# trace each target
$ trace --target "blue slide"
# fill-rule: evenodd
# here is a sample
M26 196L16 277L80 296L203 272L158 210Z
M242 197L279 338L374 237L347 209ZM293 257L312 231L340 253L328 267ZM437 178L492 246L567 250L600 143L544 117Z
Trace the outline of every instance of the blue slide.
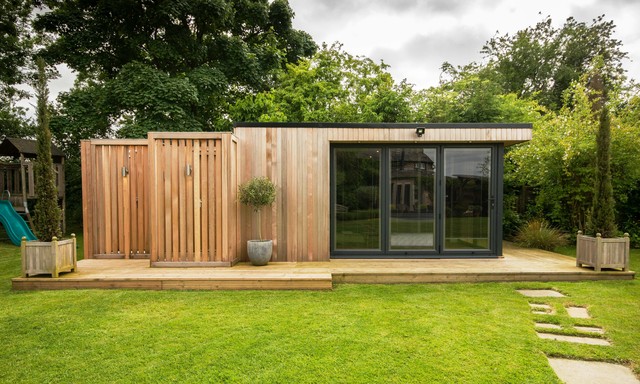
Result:
M29 242L29 240L38 240L25 221L15 210L10 202L6 200L0 200L0 221L5 229L14 245L20 246L22 237L25 236Z

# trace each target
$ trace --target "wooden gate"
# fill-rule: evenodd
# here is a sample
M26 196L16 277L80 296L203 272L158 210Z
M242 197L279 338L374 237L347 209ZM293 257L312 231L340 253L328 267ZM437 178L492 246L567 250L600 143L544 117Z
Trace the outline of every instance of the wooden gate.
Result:
M228 266L238 261L240 256L237 250L238 215L237 190L237 139L230 133L164 133L148 133L148 140L84 140L81 145L85 258L150 258L153 266Z
M83 140L81 144L84 235L84 258L143 258L148 257L150 246L148 207L148 199L149 191L147 170L148 166L147 140Z
M237 213L236 193L237 141L230 133L149 133L151 202L150 212L152 244L151 261L154 266L206 265L213 266L230 266L240 257L236 253L237 241L236 237Z

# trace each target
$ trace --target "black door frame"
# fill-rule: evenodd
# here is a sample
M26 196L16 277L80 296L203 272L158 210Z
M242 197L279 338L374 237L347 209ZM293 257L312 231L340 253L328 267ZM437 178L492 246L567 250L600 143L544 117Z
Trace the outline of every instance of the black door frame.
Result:
M402 259L441 258L493 258L502 256L503 173L504 145L500 143L470 144L424 143L392 143L341 144L335 143L330 145L330 257L337 259L341 258ZM490 219L489 250L444 250L444 222L443 218L445 206L444 163L444 148L490 148L492 155L491 163L490 200ZM389 148L435 148L437 153L436 166L436 189L434 217L434 250L390 250L389 217L390 219L389 204L391 200L389 152ZM380 189L380 250L335 250L336 193L335 148L369 148L381 150Z

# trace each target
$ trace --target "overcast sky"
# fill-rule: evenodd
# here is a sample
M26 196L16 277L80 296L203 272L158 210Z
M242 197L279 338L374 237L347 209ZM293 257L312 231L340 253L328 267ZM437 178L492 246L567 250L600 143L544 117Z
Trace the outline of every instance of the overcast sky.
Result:
M441 64L446 61L454 65L463 65L473 61L482 61L482 56L479 52L485 42L496 34L510 34L533 25L550 15L556 28L562 26L567 18L571 16L590 25L592 20L602 14L616 25L616 38L622 41L624 51L629 52L630 59L623 63L630 77L640 81L640 0L421 0L288 0L295 13L294 27L309 32L318 44L338 41L344 44L344 49L351 54L366 56L377 61L382 60L391 66L390 71L397 82L406 79L418 88L438 85Z

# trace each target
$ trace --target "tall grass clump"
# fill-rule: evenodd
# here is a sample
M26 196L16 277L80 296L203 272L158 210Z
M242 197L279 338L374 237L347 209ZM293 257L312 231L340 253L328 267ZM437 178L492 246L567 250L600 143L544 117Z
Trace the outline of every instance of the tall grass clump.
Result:
M519 245L530 248L536 248L551 251L558 247L568 244L567 236L557 229L552 227L544 219L533 219L521 226L513 240Z

